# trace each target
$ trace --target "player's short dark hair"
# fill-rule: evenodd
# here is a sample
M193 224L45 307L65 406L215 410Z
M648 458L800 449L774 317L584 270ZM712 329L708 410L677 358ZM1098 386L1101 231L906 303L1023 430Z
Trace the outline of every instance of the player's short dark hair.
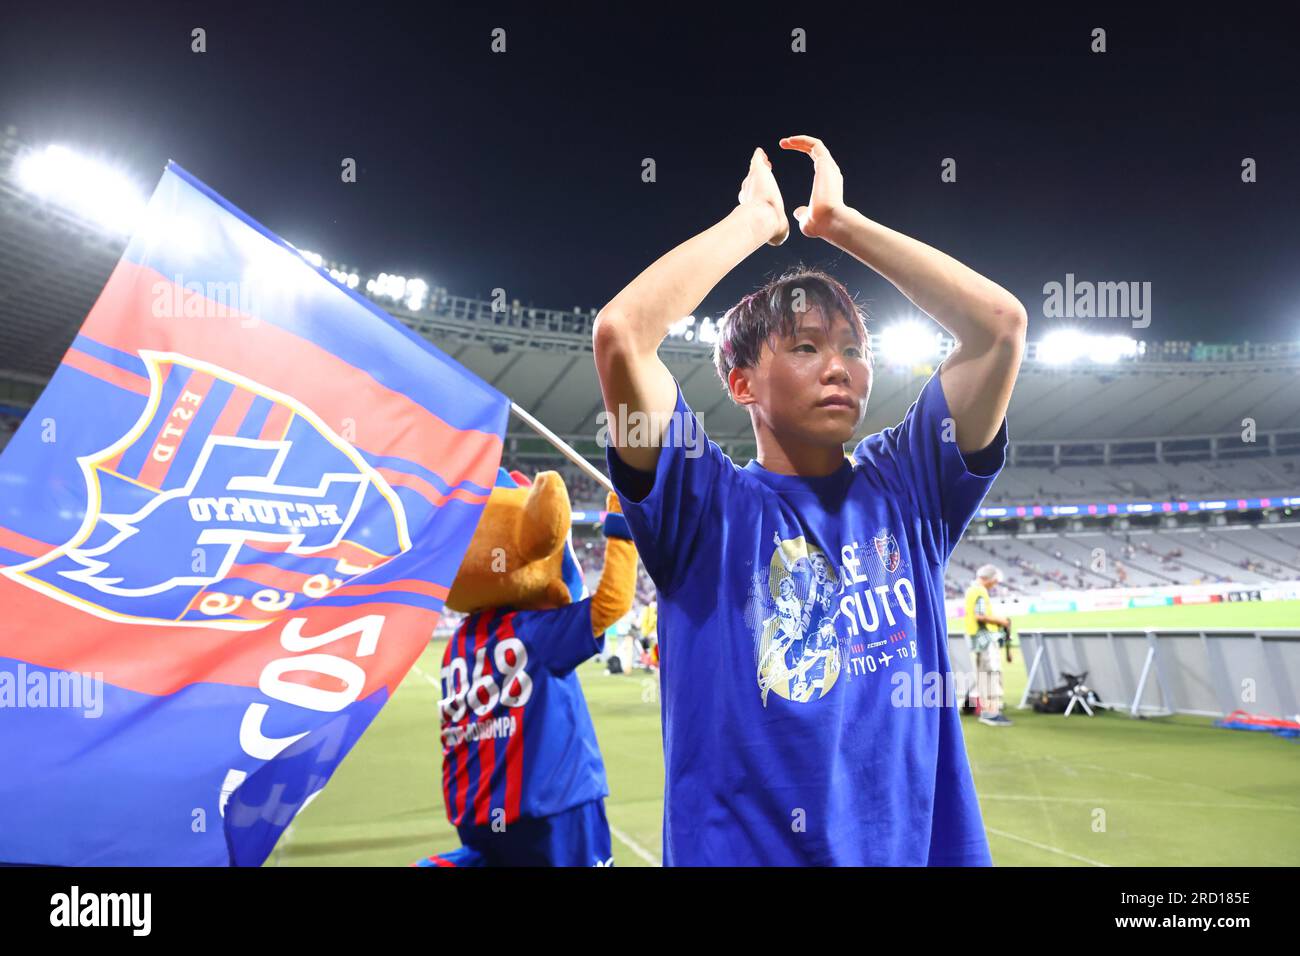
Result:
M800 265L792 269L745 297L721 318L714 350L714 362L724 388L729 390L728 375L733 368L751 368L757 366L763 345L775 337L793 337L798 327L800 312L796 310L801 298L803 310L819 307L827 329L836 316L843 315L854 326L859 345L866 340L865 315L844 286L825 272Z

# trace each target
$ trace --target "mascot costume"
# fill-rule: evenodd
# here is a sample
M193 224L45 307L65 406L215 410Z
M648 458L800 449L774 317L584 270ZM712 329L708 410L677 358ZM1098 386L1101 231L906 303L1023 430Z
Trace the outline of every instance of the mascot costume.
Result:
M467 615L448 643L442 664L441 737L443 752L443 796L449 820L458 830L463 847L418 861L417 866L606 866L613 863L610 836L603 800L609 792L591 719L575 668L598 653L604 630L630 610L635 590L637 554L615 494L607 498L605 562L596 592L589 595L571 541L571 508L567 490L558 472L541 472L534 481L502 469L445 604Z

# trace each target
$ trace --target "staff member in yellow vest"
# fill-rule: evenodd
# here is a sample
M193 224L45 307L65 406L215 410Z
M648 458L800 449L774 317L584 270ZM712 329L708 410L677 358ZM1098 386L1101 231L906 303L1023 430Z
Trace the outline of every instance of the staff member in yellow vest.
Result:
M651 639L656 637L657 623L657 602L653 601L644 607L641 615L640 624L641 635L644 641L648 643Z
M999 638L1003 633L1010 639L1010 620L997 614L991 595L1001 577L1001 571L991 563L977 569L976 578L966 592L964 624L975 655L980 712L979 722L992 726L1009 726L1013 723L1002 714L1002 679L998 649Z
M659 664L657 640L657 601L652 601L643 608L640 622L641 644L644 654L644 658L648 663L650 667L657 669Z

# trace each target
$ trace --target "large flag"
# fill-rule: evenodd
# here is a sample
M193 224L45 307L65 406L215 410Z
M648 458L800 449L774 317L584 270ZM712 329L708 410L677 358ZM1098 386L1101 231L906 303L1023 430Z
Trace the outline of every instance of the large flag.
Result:
M295 814L325 783L425 647L498 472L508 399L334 279L173 163L164 173L134 237L48 386L0 459L0 862L42 864L260 865Z

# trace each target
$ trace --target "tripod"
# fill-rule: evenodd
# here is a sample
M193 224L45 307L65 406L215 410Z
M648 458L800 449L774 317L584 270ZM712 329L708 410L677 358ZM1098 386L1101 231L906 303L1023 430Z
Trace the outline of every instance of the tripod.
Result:
M1064 715L1067 719L1077 703L1089 716L1095 716L1093 711L1086 699L1094 693L1085 685L1087 671L1077 676L1062 672L1062 677L1070 694L1069 700Z

